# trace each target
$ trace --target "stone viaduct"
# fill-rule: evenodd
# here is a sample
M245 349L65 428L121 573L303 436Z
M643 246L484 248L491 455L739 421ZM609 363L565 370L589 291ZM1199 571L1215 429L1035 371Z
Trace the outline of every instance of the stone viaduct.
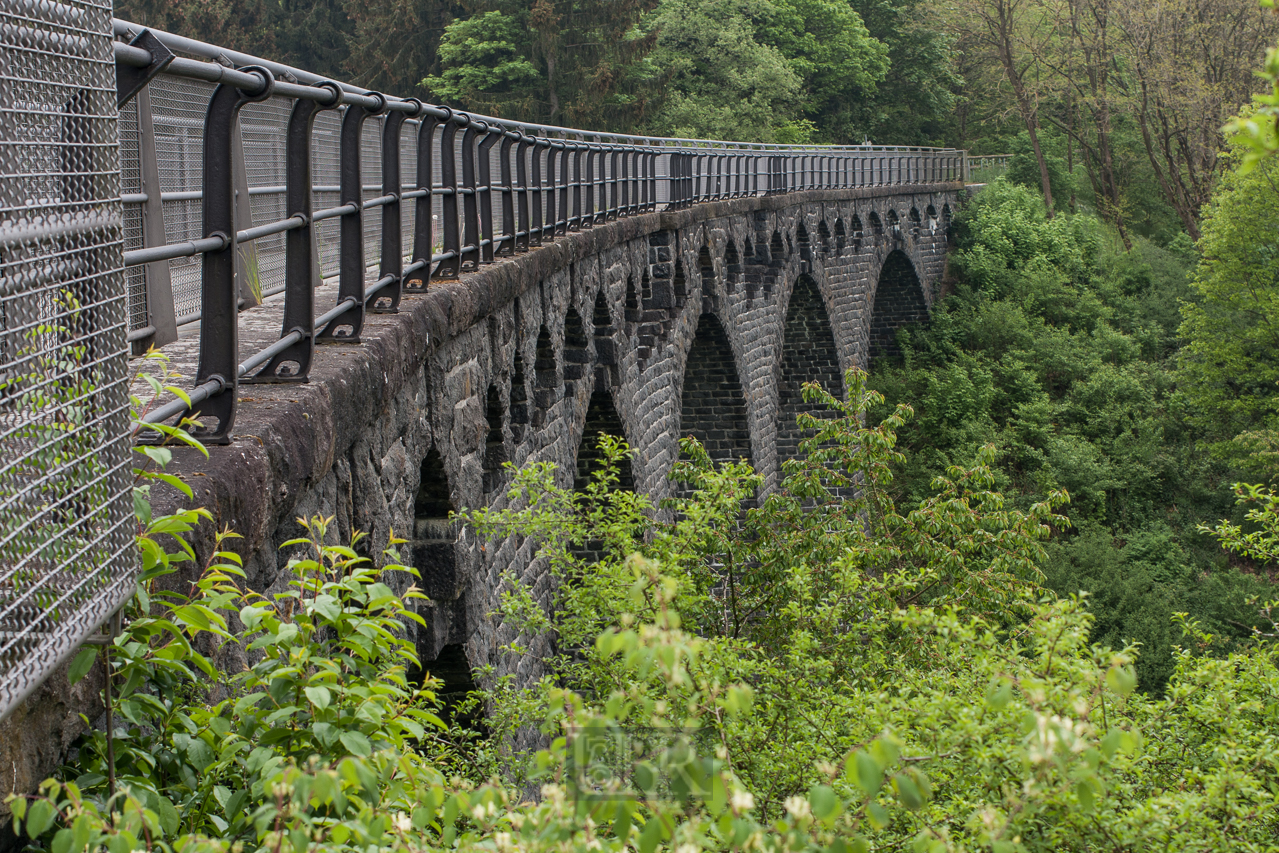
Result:
M242 386L235 438L229 446L209 448L209 457L178 450L170 470L185 479L212 516L192 541L202 562L211 555L214 531L227 526L244 536L231 544L244 558L250 588L269 593L284 586L287 558L280 544L299 535L298 516L333 515L339 538L363 529L374 543L385 543L392 531L412 541L400 551L421 570L429 628L417 638L425 666L448 679L495 660L504 633L491 617L503 574L517 575L545 601L550 588L528 541L483 542L446 521L450 510L502 502L509 477L501 463L555 462L566 487L587 464L600 430L624 436L636 453L629 477L634 488L663 498L681 435L699 436L717 459L747 457L773 488L782 460L796 452L800 385L815 380L842 394L842 372L894 347L896 329L925 317L944 270L950 218L964 191L961 183L812 191L725 200L627 218L569 234L539 248L404 298L398 313L369 315L360 344L318 348L309 384ZM34 789L80 728L77 711L96 717L93 676L72 692L56 673L0 726L0 758L21 757L11 784ZM266 304L241 315L241 352L278 333L279 314ZM185 338L165 348L180 373L194 374L195 342ZM157 512L185 504L173 491L156 499Z

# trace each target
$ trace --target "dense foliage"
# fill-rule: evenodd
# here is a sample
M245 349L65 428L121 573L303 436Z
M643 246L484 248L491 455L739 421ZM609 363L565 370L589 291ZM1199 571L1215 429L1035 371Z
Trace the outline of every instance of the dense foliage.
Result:
M489 672L485 732L446 730L430 687L408 683L405 669L416 664L401 627L415 616L387 582L406 569L390 558L378 569L347 546L327 545L323 519L309 522L310 538L291 542L293 582L269 598L240 587L238 560L220 552L188 596L160 594L154 583L189 554L160 545L195 517L149 519L141 538L148 569L129 624L109 651L121 722L113 733L114 761L102 731L85 739L77 762L35 795L9 798L16 826L39 847L57 853L153 851L586 850L988 850L1268 849L1279 816L1274 645L1259 640L1220 659L1191 653L1213 639L1191 621L1165 698L1134 694L1133 649L1089 644L1091 619L1081 599L1046 595L1037 569L1066 493L1016 509L994 491L989 448L968 468L951 468L924 499L901 510L891 495L898 433L912 413L900 405L877 425L864 425L867 411L883 400L850 372L848 404L810 385L805 393L833 410L830 418L802 417L814 432L777 493L743 515L740 503L760 482L745 464L716 470L694 441L674 474L694 489L665 522L654 519L646 498L616 489L620 442L603 439L606 462L581 493L558 489L551 465L531 465L516 475L508 507L467 513L482 535L531 534L557 584L554 605L544 610L514 578L505 579L503 616L522 632L506 649L518 657L529 634L554 631L557 652L540 661L545 676L527 688ZM1225 540L1251 553L1273 552L1279 526L1263 509L1264 535L1222 529Z
M936 310L929 325L901 335L904 358L874 364L871 382L892 402L909 401L920 415L901 435L910 457L898 484L905 496L926 494L933 475L950 464L967 464L988 443L999 446L998 479L1013 501L1024 504L1049 487L1070 491L1072 530L1050 543L1046 585L1064 594L1088 590L1095 619L1094 639L1113 644L1142 643L1138 666L1142 688L1159 692L1175 667L1173 612L1189 612L1222 637L1248 638L1256 617L1247 597L1264 593L1270 584L1235 568L1197 526L1228 516L1233 500L1229 484L1240 473L1200 449L1199 418L1226 420L1226 410L1189 401L1208 393L1195 374L1178 374L1180 302L1191 299L1189 252L1164 250L1140 239L1128 253L1094 217L1062 215L1048 219L1038 192L999 180L972 201L956 223L956 248L951 257L955 291Z

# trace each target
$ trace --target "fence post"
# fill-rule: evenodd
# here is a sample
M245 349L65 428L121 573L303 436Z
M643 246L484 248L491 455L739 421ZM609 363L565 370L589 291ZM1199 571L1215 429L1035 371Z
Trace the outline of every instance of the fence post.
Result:
M382 206L381 237L379 268L380 280L392 275L394 279L367 301L367 310L376 313L397 313L402 293L403 272L403 243L401 205L402 186L400 152L400 137L407 114L400 111L388 112L384 120L381 145L382 195L393 199Z
M445 122L441 135L441 148L440 153L442 196L442 251L446 255L435 272L438 278L456 278L460 271L461 259L461 247L458 225L458 185L455 158L455 141L458 124L455 116L450 116Z
M236 269L240 310L254 307L260 303L261 288L256 243L250 242L236 247ZM240 122L237 113L232 140L232 162L234 174L236 218L237 227L243 230L252 227L253 221Z
M434 133L439 121L434 115L424 115L419 126L417 145L416 191L424 193L418 196L415 204L413 266L415 270L404 284L403 291L411 293L427 292L434 250L434 233L432 213L433 189L433 153Z

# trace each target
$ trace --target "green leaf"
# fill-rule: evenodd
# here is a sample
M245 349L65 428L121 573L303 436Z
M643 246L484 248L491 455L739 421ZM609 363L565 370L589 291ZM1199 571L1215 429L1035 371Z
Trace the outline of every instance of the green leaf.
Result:
M898 774L892 778L899 798L908 809L916 810L922 807L924 803L924 799L914 781L904 774Z
M304 692L308 699L317 709L322 710L327 708L331 701L331 695L329 690L322 686L304 687Z
M74 685L84 678L92 668L98 656L98 650L96 646L88 646L81 649L74 658L68 670L68 677L70 684Z
M356 756L365 757L371 754L372 747L368 739L364 734L354 731L341 732L339 739L349 752Z
M870 802L867 807L867 814L873 826L877 829L882 829L888 826L891 820L890 815L886 808L877 802Z
M661 820L657 815L653 815L648 821L641 832L638 847L640 853L653 853L662 838Z
M1132 693L1137 683L1136 675L1131 666L1113 666L1107 671L1105 679L1108 687L1116 693L1125 697Z
M69 828L65 828L58 831L55 835L50 846L51 853L71 853L72 848L73 834Z
M46 799L39 799L30 804L26 820L26 830L29 838L35 840L50 828L56 815L53 805Z
M864 751L858 750L849 762L852 778L868 797L872 797L879 791L883 781L883 770L877 761Z
M837 817L842 808L842 802L831 787L824 785L816 785L810 791L808 796L812 811L815 817L825 822Z

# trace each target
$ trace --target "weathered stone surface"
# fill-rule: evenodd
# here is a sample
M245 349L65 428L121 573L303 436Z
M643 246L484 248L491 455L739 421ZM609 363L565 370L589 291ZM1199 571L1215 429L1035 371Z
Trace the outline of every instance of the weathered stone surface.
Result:
M771 489L801 436L793 427L802 381L837 385L841 370L866 363L870 351L892 347L892 331L930 307L945 264L947 216L963 194L956 184L806 192L722 201L616 221L559 237L552 243L402 299L399 313L369 315L359 344L320 347L307 385L242 385L234 441L203 456L178 449L172 468L213 516L191 536L200 565L209 558L217 529L230 526L244 537L231 543L244 559L250 587L263 591L283 588L289 554L280 544L301 534L298 516L332 515L334 539L365 530L374 560L392 532L411 541L400 552L422 572L427 627L414 635L427 669L445 647L461 646L469 662L535 679L539 649L522 661L501 660L498 650L511 636L492 616L505 577L515 577L543 602L551 601L553 581L522 539L485 542L446 520L449 511L504 502L502 462L554 461L565 487L584 474L601 424L620 430L637 452L629 473L635 487L660 498L672 491L666 478L683 434L699 434L724 458L749 457ZM56 676L0 730L0 782L27 789L54 768L78 731L77 710L96 716L92 682L71 691L58 688ZM266 304L241 315L242 359L279 334L279 305ZM195 374L196 341L187 337L165 348L181 373ZM157 493L157 512L187 505L178 492ZM184 589L191 577L177 574L169 582ZM411 578L397 575L390 582L404 590ZM881 290L879 273L893 259ZM334 297L322 288L317 305Z

